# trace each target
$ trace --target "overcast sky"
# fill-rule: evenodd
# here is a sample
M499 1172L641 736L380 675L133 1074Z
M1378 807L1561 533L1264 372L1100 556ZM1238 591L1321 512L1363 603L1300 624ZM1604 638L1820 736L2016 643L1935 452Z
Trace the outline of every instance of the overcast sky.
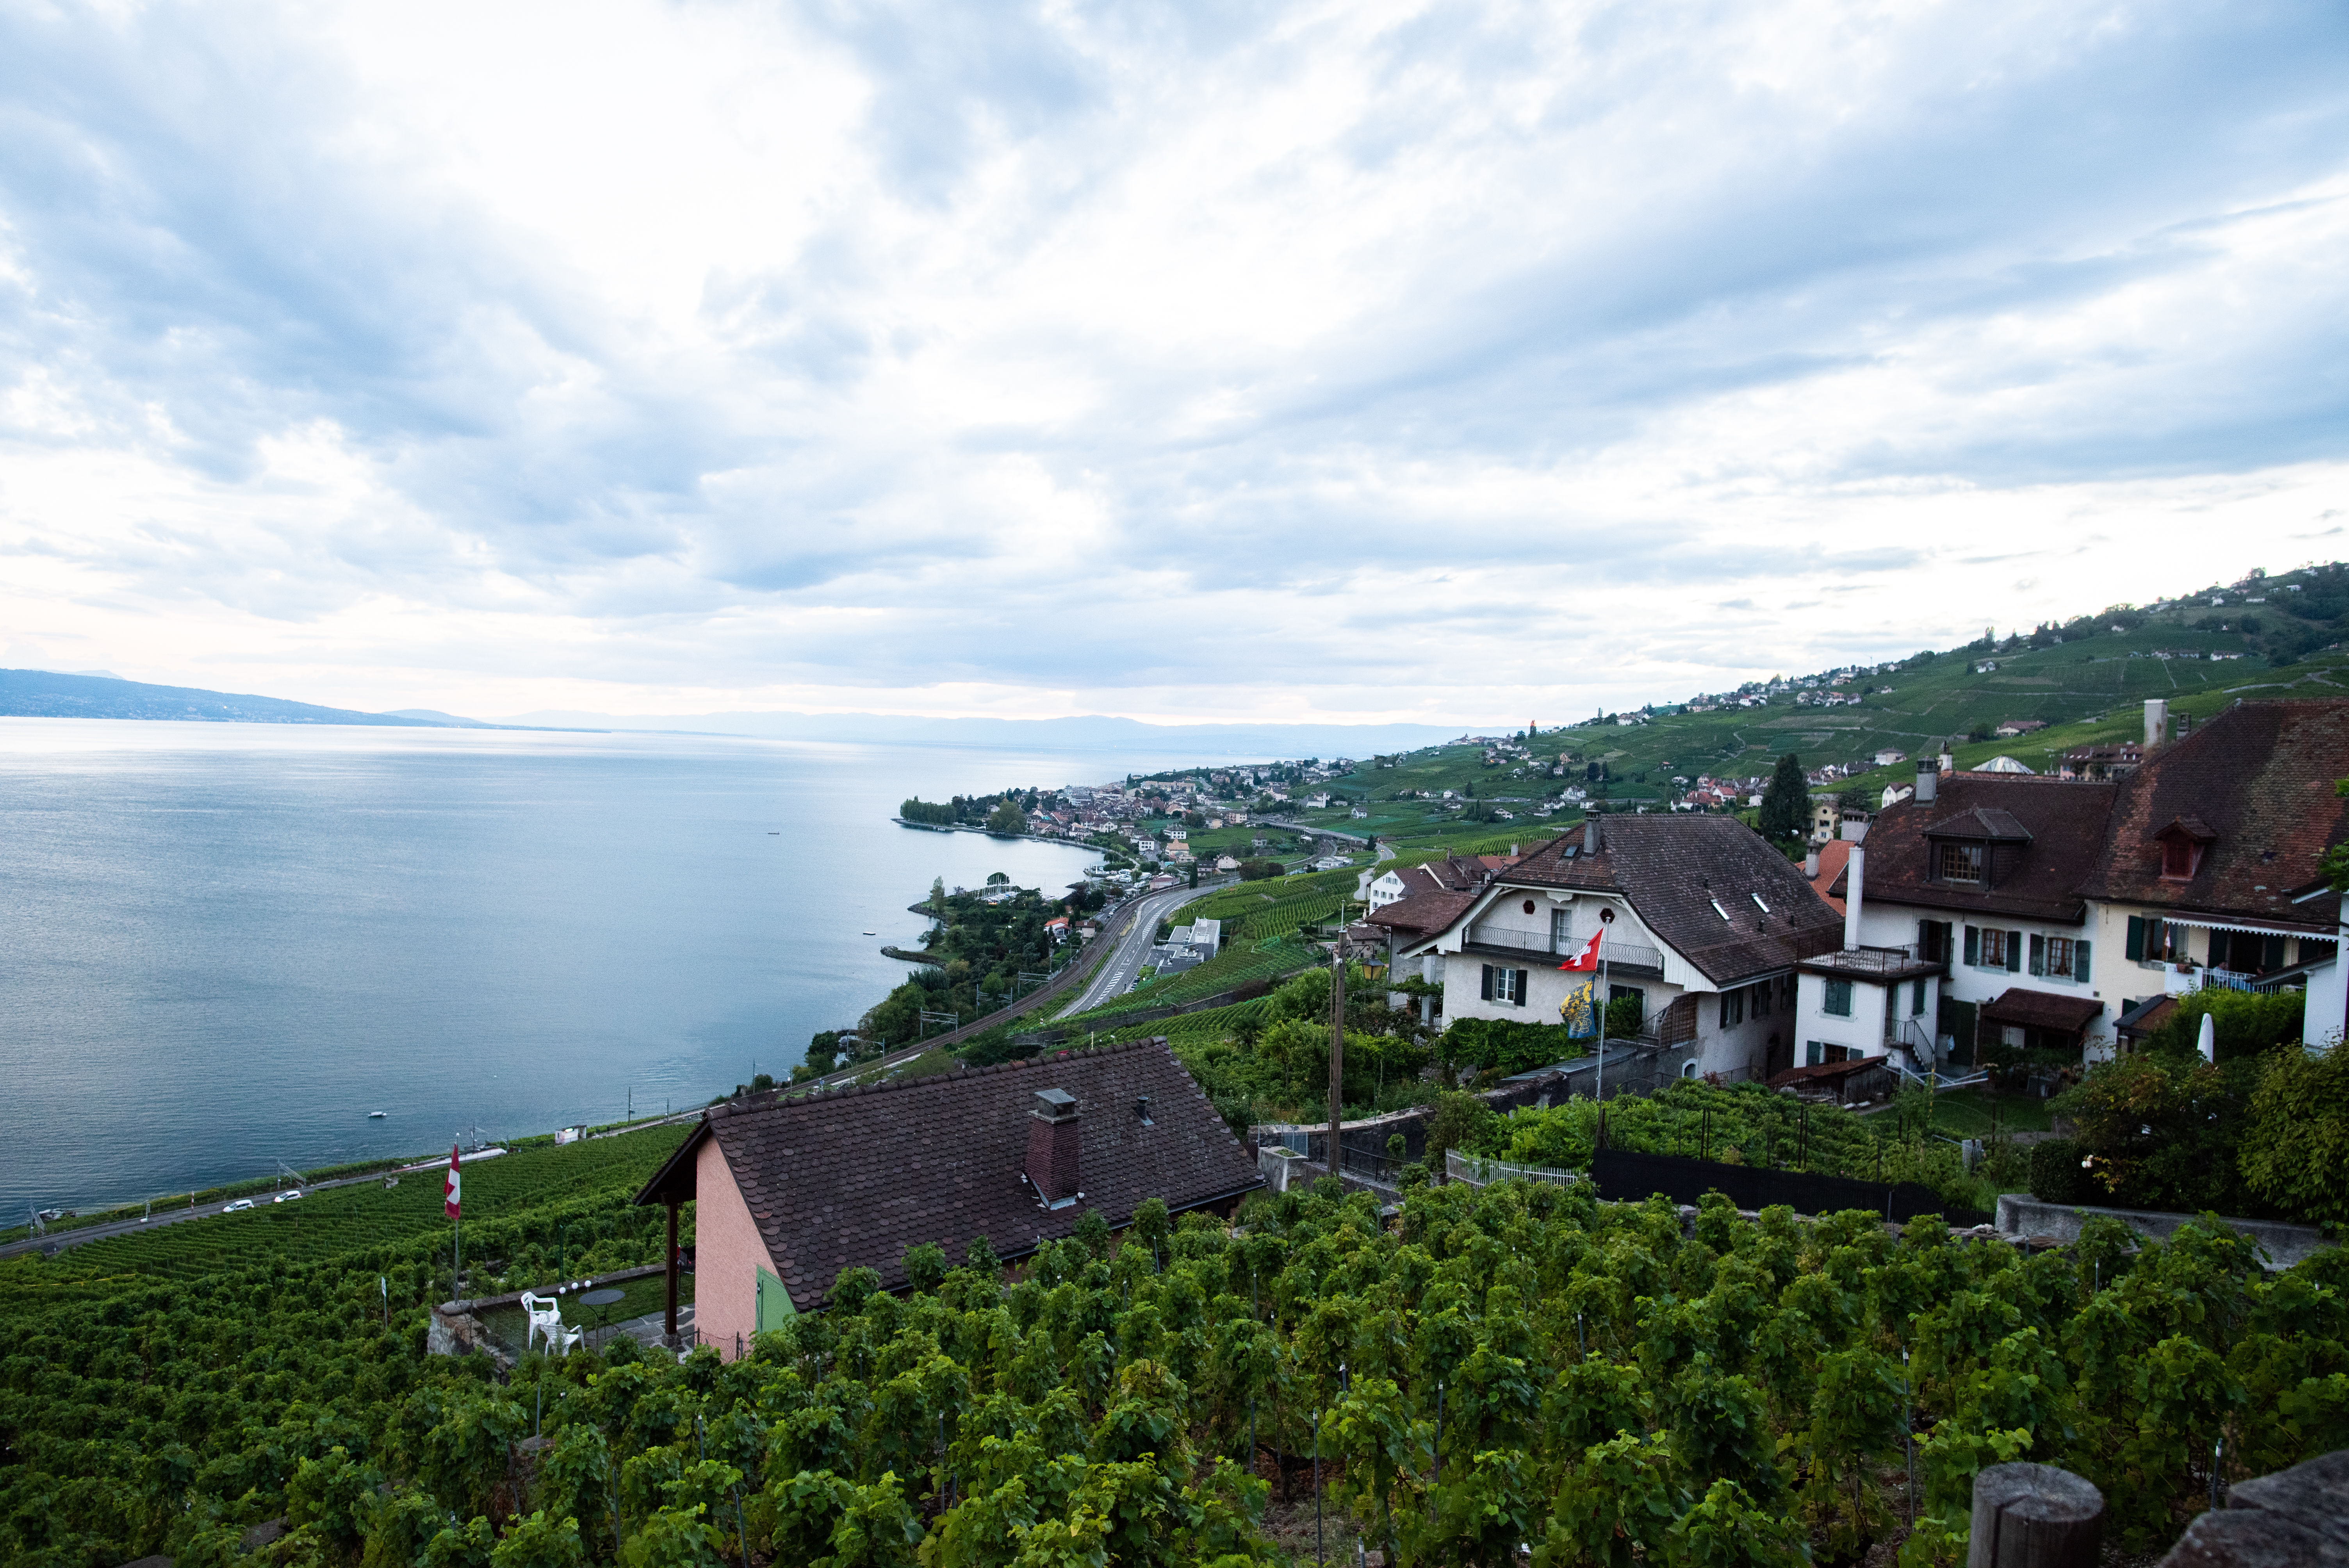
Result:
M1294 5L929 5L0 4L0 660L370 707L681 713L759 707L1185 718L1547 721L1929 645L2349 552L2349 10L2312 4Z

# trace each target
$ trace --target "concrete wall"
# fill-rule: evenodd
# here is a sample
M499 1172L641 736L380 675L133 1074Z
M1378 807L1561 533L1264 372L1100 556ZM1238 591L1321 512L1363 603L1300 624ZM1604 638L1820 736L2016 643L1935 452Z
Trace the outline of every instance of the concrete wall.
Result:
M761 1266L780 1274L736 1185L714 1137L698 1151L696 1179L695 1325L705 1342L714 1342L730 1360L738 1334L746 1349L755 1331L756 1269Z
M2076 1240L2085 1219L2100 1215L2118 1219L2134 1230L2164 1241L2193 1216L2177 1213L2057 1205L2013 1193L1998 1198L1996 1227L2002 1235L2013 1239L2044 1236L2067 1243ZM2226 1218L2224 1223L2266 1248L2273 1269L2288 1268L2330 1244L2316 1228L2276 1222Z

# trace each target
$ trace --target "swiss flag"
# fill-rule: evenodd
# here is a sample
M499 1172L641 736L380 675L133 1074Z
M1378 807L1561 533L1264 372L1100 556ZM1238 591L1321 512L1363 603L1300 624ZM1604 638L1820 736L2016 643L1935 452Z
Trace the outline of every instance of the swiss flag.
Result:
M1584 951L1558 966L1562 971L1595 971L1599 965L1599 950L1604 932L1603 926L1600 931L1594 933Z
M460 1209L460 1185L459 1146L452 1144L451 1160L447 1171L444 1187L444 1206L447 1215L453 1220L459 1217Z

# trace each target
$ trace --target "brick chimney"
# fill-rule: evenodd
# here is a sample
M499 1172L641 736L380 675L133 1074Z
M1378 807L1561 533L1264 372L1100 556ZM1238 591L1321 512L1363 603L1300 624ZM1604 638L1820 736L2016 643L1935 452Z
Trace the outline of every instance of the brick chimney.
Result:
M1081 1195L1079 1165L1081 1121L1076 1099L1058 1088L1039 1090L1031 1111L1025 1173L1047 1206L1056 1208L1073 1202Z

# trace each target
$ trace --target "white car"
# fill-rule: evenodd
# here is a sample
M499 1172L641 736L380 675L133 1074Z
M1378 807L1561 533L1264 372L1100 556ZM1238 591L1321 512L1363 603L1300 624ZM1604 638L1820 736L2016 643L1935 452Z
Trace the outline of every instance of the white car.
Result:
M224 1205L222 1213L248 1211L254 1209L254 1202L249 1199L241 1199Z
M293 1190L277 1194L272 1201L276 1203L282 1203L288 1201L300 1199L304 1194L300 1190Z

